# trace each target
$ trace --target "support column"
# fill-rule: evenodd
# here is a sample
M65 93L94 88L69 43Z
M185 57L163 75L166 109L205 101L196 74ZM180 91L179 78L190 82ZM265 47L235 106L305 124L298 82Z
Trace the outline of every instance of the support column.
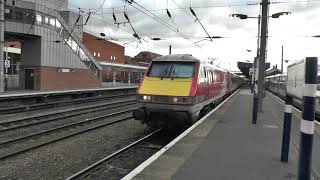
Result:
M113 71L113 86L116 86L116 71Z
M4 92L4 24L4 7L3 0L0 0L0 93Z
M268 25L268 18L269 4L269 0L262 0L262 7L261 26L261 34L260 49L258 66L259 70L258 81L258 111L261 112L262 112L262 108L264 95L264 91L265 85L264 87L265 81L265 61L266 53Z
M128 72L128 81L129 87L131 84L131 74L132 73Z

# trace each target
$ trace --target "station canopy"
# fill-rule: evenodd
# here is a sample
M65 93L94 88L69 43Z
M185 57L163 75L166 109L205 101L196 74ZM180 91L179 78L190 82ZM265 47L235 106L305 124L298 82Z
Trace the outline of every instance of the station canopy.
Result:
M242 73L245 77L250 78L249 72L251 67L252 68L253 67L253 63L247 62L238 62L237 64L239 69L240 69ZM265 63L266 67L266 70L270 68L270 63Z

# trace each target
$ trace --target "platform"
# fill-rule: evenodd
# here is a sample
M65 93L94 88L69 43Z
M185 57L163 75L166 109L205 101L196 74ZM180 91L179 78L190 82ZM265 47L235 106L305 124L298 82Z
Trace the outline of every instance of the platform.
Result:
M131 89L139 87L135 84L136 85L127 85L111 86L107 86L99 88L75 89L69 90L65 90L47 91L29 90L7 91L9 92L0 93L0 99L3 98L13 98L18 97L35 96L52 95L67 94L82 93L86 92L103 91L113 90L124 89Z
M243 180L272 180L297 179L299 134L300 118L301 114L295 108L292 118L292 133L289 158L289 163L281 163L280 156L282 136L283 113L284 105L283 101L268 92L264 102L264 112L258 114L258 120L256 125L251 124L252 96L249 92L249 90L240 90L227 100L218 108L210 113L196 124L134 170L123 179L130 179L143 180L150 179L163 179L186 180L203 179L232 180L236 179ZM313 169L312 174L315 179L320 179L320 145L319 126L317 125L316 132L314 137Z

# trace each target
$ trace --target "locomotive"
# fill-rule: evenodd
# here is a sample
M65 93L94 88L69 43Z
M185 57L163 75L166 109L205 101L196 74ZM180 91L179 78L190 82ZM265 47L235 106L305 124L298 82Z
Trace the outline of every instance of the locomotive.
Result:
M246 80L223 69L206 62L187 54L177 54L159 57L153 60L137 90L136 101L141 104L141 108L137 109L133 112L133 116L136 120L140 120L150 126L183 126L189 126L196 122L203 114L214 107L226 97L241 86Z

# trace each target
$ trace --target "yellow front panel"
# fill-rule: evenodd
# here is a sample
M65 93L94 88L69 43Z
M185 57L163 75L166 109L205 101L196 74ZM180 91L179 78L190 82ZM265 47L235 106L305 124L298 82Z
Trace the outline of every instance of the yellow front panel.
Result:
M170 79L172 78L163 78L163 81L159 78L149 77L146 76L140 88L139 93L142 94L162 95L175 96L187 96L189 95L190 87L191 89L192 78L186 78L180 79L176 78L172 80Z

